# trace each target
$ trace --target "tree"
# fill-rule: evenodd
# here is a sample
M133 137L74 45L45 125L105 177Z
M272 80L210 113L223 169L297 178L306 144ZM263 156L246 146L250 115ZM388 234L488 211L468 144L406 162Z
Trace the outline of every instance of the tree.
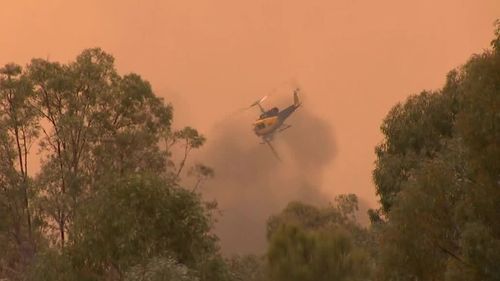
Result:
M41 203L50 208L44 208L45 220L55 222L58 234L58 241L62 247L66 240L67 232L82 200L98 186L99 181L133 172L152 171L159 173L165 172L166 152L160 150L158 143L160 136L169 129L172 116L171 107L164 104L162 100L154 95L148 82L135 73L120 77L114 68L114 58L100 49L89 49L83 51L74 62L64 65L35 58L27 68L28 76L34 85L35 93L33 106L44 119L47 125L43 126L43 135L41 146L45 156L41 175L38 181L43 196Z
M267 255L268 259L269 277L273 280L366 280L370 275L372 263L367 247L370 239L367 231L359 226L355 220L354 214L357 209L357 197L352 194L338 196L335 200L336 204L320 208L298 202L292 202L278 215L271 217L268 221L268 233L269 247Z
M413 172L424 160L433 158L443 147L442 139L451 138L454 119L456 114L453 106L455 97L451 95L443 95L437 92L423 92L419 95L409 97L405 103L394 106L384 120L381 129L385 137L384 141L374 149L377 155L376 166L373 175L382 208L385 213L389 212L397 194L401 189L403 183L413 176Z
M379 280L423 280L444 279L447 261L453 259L463 262L459 254L457 239L460 230L452 219L455 215L455 207L460 199L463 198L463 186L455 180L454 162L451 158L443 159L431 159L415 173L415 177L403 185L403 189L397 194L396 201L387 217L387 222L382 229L379 236L381 245L379 249L378 276Z
M32 185L32 179L28 173L28 157L32 145L38 134L38 114L31 108L30 103L33 93L29 79L22 72L22 68L15 64L8 64L0 69L0 152L1 157L0 162L0 211L2 215L3 227L0 227L0 240L4 240L3 245L16 244L15 248L5 249L4 260L0 259L0 273L7 269L7 276L19 274L28 263L34 253L36 225L34 226L32 200L35 192ZM15 241L11 244L9 241Z
M0 258L0 278L38 280L43 276L48 280L92 280L133 278L133 272L144 269L155 276L171 271L175 279L187 267L195 278L204 281L228 279L227 271L218 249L216 237L211 234L212 212L216 204L203 202L197 193L180 187L180 175L186 164L189 152L202 146L206 138L189 126L176 132L171 129L172 107L154 94L151 85L136 74L119 75L114 66L114 57L98 48L84 50L74 61L64 64L34 58L25 69L12 63L0 69L0 200L0 248L4 254ZM173 163L169 149L159 144L165 136L171 136L183 146L184 154L177 169ZM40 172L33 180L28 173L28 160L32 143L38 143L42 167ZM214 173L209 167L199 164L193 169L198 185Z
M137 265L130 269L127 273L124 280L129 281L195 281L199 280L187 267L183 265L176 262L175 259L169 258L153 258L144 266Z
M169 134L168 133L166 141L167 143L167 148L169 148L176 143L181 142L183 147L183 155L176 173L175 178L179 178L182 171L186 163L187 158L192 149L196 149L200 147L205 143L206 139L203 135L199 134L197 130L189 126ZM211 173L208 167L199 166L197 169L201 172L208 175Z
M268 280L266 277L266 261L263 257L259 257L255 255L249 254L251 255L237 255L230 258L226 261L232 276L232 280L239 281L263 281Z
M282 225L273 236L271 239L268 253L270 277L273 280L365 280L369 276L368 263L368 257L366 253L355 247L349 234L343 230L339 229L324 230L316 232L308 231L292 225Z
M209 233L211 226L211 220L198 196L186 190L172 186L166 182L154 176L134 176L113 182L108 186L104 186L85 204L86 208L80 212L72 229L71 252L78 268L88 268L88 271L101 275L116 272L121 276L131 266L156 257L169 256L179 262L193 269L203 258L216 254L216 238Z
M210 178L214 177L215 173L213 169L205 165L198 163L197 163L189 170L188 175L191 176L195 177L196 182L192 190L194 192L199 188L200 188L205 181Z
M500 229L497 222L500 214L500 195L498 187L500 171L499 127L500 57L496 38L492 43L492 49L474 56L463 66L449 73L444 88L429 96L426 92L408 99L405 104L395 106L385 119L382 128L385 138L383 143L376 148L377 156L374 178L381 201L384 220L374 211L371 216L378 226L380 242L377 270L378 280L498 280L500 273L494 265L499 263ZM500 34L497 27L496 37Z
M500 22L497 20L495 33L496 37L492 42L492 49L472 57L462 69L460 84L461 94L461 109L457 119L457 133L463 140L465 151L464 157L468 164L468 174L464 181L466 191L463 200L457 208L457 222L461 227L461 234L458 242L463 260L469 266L463 266L456 260L450 261L448 280L499 280L500 272L497 265L500 261L500 228L498 221L500 214L500 146L498 141L500 137L500 114L500 50L499 46L500 38Z

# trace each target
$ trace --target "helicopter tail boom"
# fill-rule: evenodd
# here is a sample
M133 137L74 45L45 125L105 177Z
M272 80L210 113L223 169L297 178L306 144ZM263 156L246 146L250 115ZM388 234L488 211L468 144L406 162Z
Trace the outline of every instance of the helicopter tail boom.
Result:
M294 103L281 111L278 114L281 121L282 122L288 118L293 112L301 106L301 104L298 95L299 89L296 89L294 92Z

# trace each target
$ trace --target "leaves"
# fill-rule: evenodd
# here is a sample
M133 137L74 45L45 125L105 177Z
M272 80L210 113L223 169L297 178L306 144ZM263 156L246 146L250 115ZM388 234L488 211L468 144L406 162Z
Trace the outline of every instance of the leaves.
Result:
M410 98L402 105L397 105L387 116L382 127L386 140L377 148L377 158L374 178L383 208L370 214L379 232L379 256L376 276L381 280L496 280L499 272L491 265L500 263L500 257L492 252L497 251L500 232L497 221L500 216L500 195L498 187L500 171L499 129L500 57L496 44L497 38L492 43L494 49L474 56L462 67L449 73L444 88L430 95L426 92ZM385 220L380 219L381 212Z
M172 258L151 258L145 266L141 265L137 265L133 267L126 273L124 281L198 281L199 279L185 266L177 262Z
M334 229L318 231L308 231L292 225L282 225L273 236L271 239L268 254L270 273L270 277L275 280L365 280L369 276L368 259L368 255L363 251L353 245L352 239L346 231L341 229Z
M201 256L210 255L215 249L215 239L208 233L211 227L210 217L205 213L202 203L197 196L186 190L170 186L165 182L153 176L126 177L119 181L110 182L108 186L102 186L98 193L86 203L86 209L81 211L78 215L73 230L72 246L77 255L83 258L82 264L91 265L92 271L101 272L113 264L120 271L150 258L167 255L186 265L193 266Z
M368 233L356 223L354 213L358 209L357 198L354 194L336 196L336 205L319 208L299 202L292 202L278 215L271 217L268 221L268 236L269 244L268 255L269 273L272 280L366 280L370 274L371 269L369 264L370 258L367 244L369 239Z
M0 220L0 248L10 255L0 258L0 277L19 277L27 266L35 276L46 273L49 279L87 278L91 280L112 279L124 273L132 266L149 261L152 273L168 265L161 257L174 257L180 268L187 267L205 280L224 273L223 267L216 262L218 255L215 237L209 232L212 227L211 213L216 205L201 202L199 195L177 186L179 175L186 162L190 150L200 148L206 139L193 128L187 127L174 133L174 138L184 145L185 153L176 177L168 149L160 145L160 139L171 132L172 107L154 94L151 85L137 74L119 75L115 69L113 56L98 48L83 50L75 60L65 64L35 58L24 68L10 63L0 69ZM32 154L29 148L38 141L41 171L34 179L27 175L27 162ZM199 164L192 169L199 184L215 174L209 167ZM36 256L24 244L32 238L39 252ZM211 271L202 273L204 265L210 265ZM49 267L52 262L57 269Z

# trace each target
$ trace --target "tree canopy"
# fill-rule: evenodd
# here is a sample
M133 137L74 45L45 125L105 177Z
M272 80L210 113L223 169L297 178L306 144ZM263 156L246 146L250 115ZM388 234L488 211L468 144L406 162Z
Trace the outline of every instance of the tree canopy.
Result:
M35 58L24 68L15 64L8 64L0 69L0 178L0 246L5 254L0 259L0 276L22 281L26 273L31 279L64 280L102 280L107 278L122 280L124 276L143 266L152 270L175 270L185 267L199 280L212 280L224 274L224 269L206 269L208 264L216 267L219 256L216 236L211 234L213 205L204 203L199 194L183 188L179 185L179 175L191 150L203 146L205 137L190 127L177 130L172 129L172 107L154 94L151 85L137 74L119 75L114 66L114 58L102 49L86 49L73 61L66 64ZM185 153L178 165L170 155L170 146L162 145L163 139L169 139L172 146L179 139L184 143ZM33 157L36 146L42 167L37 175L28 174L29 162ZM213 171L208 167L198 163L200 177L213 175Z
M445 87L432 93L426 92L411 97L403 104L396 105L388 114L381 127L385 140L376 148L377 158L374 177L381 204L378 223L384 224L379 234L380 241L377 274L379 280L499 280L500 274L497 266L500 261L500 231L498 221L500 217L500 127L500 50L498 45L500 26L497 22L496 39L492 41L492 49L472 56L466 64L448 74Z
M173 108L153 92L151 85L138 74L120 75L115 69L113 56L98 48L85 50L67 65L36 58L24 67L11 62L0 68L0 252L0 280L145 280L225 281L362 280L500 280L500 32L499 20L490 49L473 56L462 66L450 71L442 88L413 95L390 110L381 125L383 140L375 149L376 158L373 178L380 201L380 208L369 210L371 225L363 228L357 220L358 198L355 194L338 195L329 205L317 206L299 201L290 202L282 211L269 217L266 227L268 246L264 255L239 255L228 258L221 257L217 236L212 232L217 202L205 202L199 190L205 180L215 176L215 171L202 163L190 163L188 159L193 150L201 148L207 139L194 128L172 129ZM31 161L37 157L42 166L37 174L30 173ZM194 176L195 186L188 187L183 185L182 176ZM171 155L174 149L180 152L180 160Z

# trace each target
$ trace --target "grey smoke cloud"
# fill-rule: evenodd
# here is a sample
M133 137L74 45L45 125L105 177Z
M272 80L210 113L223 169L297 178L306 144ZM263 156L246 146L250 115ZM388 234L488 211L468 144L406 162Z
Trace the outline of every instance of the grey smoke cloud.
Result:
M260 143L260 141L251 131L251 119L240 117L231 118L219 123L213 131L201 153L201 161L215 169L215 178L205 184L202 191L205 199L217 199L221 211L215 231L221 240L222 250L226 254L264 253L266 244L265 234L266 221L270 215L277 213L291 200L300 200L312 203L324 204L330 200L321 191L323 173L335 156L336 149L333 131L328 122L316 116L308 108L301 108L287 121L292 127L275 136L274 145L284 162L277 161L268 147Z

